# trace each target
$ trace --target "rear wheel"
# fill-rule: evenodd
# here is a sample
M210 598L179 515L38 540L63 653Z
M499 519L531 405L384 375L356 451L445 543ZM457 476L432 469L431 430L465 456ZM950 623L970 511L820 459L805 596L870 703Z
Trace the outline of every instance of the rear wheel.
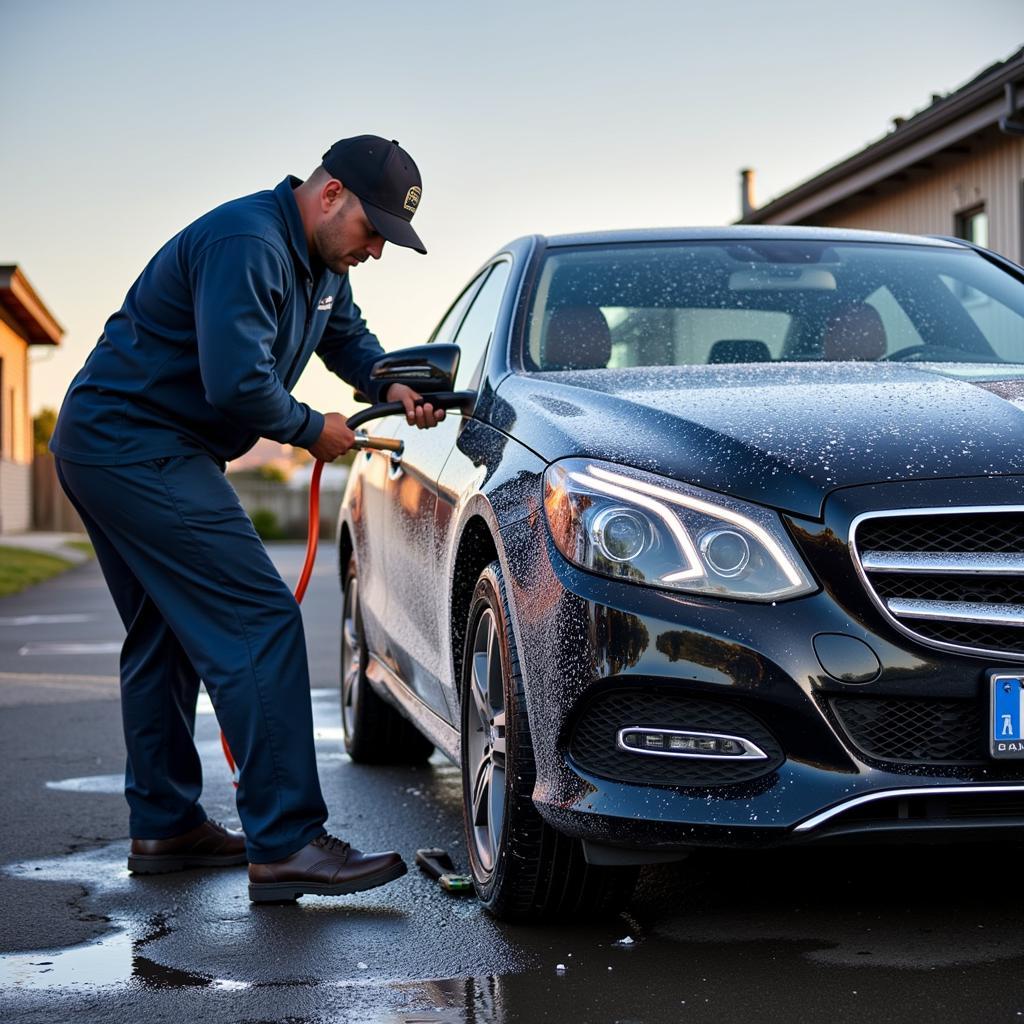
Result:
M532 801L536 773L522 681L500 565L495 560L481 572L471 603L461 673L461 742L464 815L470 866L477 894L487 910L501 919L520 921L607 916L622 909L632 893L638 870L587 865L580 842L558 833L543 821Z
M355 763L391 763L422 764L429 758L435 747L399 711L380 697L373 689L366 675L368 659L359 600L359 584L355 554L350 559L344 578L340 677L341 715L345 749Z

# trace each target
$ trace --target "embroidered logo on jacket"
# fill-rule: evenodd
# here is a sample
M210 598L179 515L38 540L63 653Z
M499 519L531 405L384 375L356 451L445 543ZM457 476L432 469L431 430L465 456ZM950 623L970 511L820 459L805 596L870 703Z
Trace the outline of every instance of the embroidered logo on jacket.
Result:
M320 300L317 309L319 311L329 310L333 307L334 296L329 295Z

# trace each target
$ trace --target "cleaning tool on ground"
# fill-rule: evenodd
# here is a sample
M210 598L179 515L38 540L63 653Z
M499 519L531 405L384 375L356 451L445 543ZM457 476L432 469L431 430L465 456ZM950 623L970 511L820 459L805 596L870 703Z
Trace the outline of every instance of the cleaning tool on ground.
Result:
M447 891L455 895L473 892L473 885L471 876L456 873L455 865L447 851L438 848L418 849L415 855L415 861L424 873L440 882L441 886Z

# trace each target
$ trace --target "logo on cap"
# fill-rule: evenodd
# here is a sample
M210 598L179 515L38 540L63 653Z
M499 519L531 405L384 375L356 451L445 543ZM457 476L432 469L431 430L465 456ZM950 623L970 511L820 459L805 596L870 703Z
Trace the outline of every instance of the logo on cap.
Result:
M403 205L406 210L413 212L417 209L421 194L421 188L418 186L412 186L408 191Z

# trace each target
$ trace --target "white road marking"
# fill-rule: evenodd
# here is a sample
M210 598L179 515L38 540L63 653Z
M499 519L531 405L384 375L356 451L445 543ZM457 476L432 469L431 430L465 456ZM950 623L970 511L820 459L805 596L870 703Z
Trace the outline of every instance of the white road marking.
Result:
M49 624L80 623L94 620L97 616L86 614L55 614L53 615L30 615L10 617L0 617L0 626L25 626Z
M119 794L124 792L124 774L113 774L48 781L45 784L46 788L54 790L75 792Z
M30 683L44 686L57 685L118 685L120 681L118 676L110 675L92 675L8 672L0 672L0 683Z
M328 741L342 741L344 737L342 728L338 727L314 727L314 739Z
M19 649L18 654L22 656L47 655L71 655L120 653L122 646L122 641L115 642L85 643L32 643L24 645Z

